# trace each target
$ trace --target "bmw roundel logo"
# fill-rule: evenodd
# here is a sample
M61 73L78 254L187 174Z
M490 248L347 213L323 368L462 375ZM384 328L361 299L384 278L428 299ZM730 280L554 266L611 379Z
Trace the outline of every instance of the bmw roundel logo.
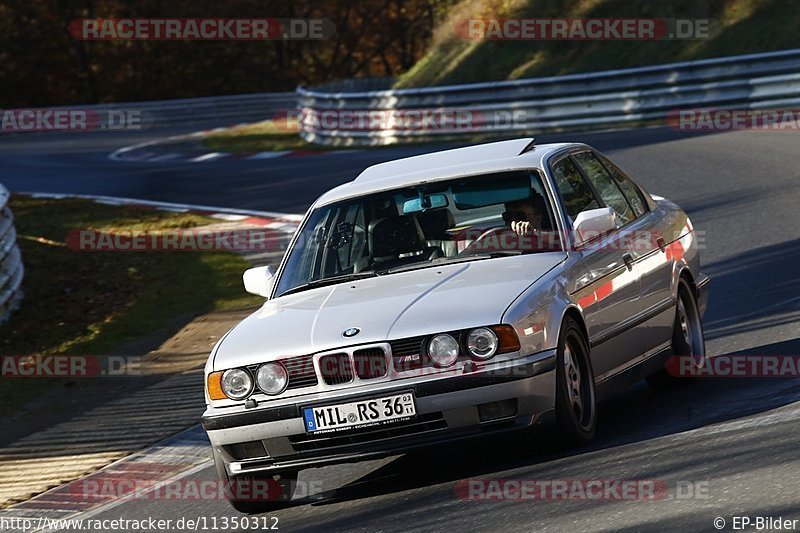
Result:
M342 335L345 337L353 337L359 333L360 329L356 327L352 327L345 330Z

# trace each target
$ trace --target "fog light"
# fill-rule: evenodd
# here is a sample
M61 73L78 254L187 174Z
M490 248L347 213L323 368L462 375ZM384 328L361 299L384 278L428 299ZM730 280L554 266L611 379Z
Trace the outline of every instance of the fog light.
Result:
M256 440L230 445L226 445L225 447L228 452L234 459L241 460L261 458L269 456L262 441Z
M517 399L509 399L500 401L487 403L478 405L478 409L480 422L483 422L512 417L517 413Z

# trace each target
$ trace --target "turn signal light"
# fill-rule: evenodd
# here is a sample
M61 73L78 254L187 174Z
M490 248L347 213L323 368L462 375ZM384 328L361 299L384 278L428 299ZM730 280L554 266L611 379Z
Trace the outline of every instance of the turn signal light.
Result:
M497 354L519 351L521 347L518 337L512 326L506 325L498 325L491 328L494 331L498 338L498 347L496 353Z
M221 382L224 371L217 371L208 375L207 384L208 395L211 400L223 400L228 398L223 391Z

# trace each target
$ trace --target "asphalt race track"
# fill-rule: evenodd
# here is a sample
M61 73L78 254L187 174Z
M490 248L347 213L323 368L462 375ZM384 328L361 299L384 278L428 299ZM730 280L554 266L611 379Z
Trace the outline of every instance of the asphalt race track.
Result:
M729 531L734 516L800 518L800 424L800 381L781 379L705 379L678 390L656 393L642 383L601 405L598 435L593 446L565 453L553 447L547 433L501 437L368 463L304 471L300 480L320 482L324 491L312 499L274 513L281 531L396 531L419 530L478 531L691 530L715 531L714 518L723 517ZM539 142L568 139L588 142L611 156L651 192L671 198L684 207L704 239L703 270L712 277L710 306L704 320L709 354L800 354L800 152L797 132L768 131L695 134L655 129L539 137ZM300 213L323 191L348 180L373 163L431 149L411 147L259 160L230 159L197 163L116 162L107 158L114 149L143 140L147 134L72 133L55 135L22 135L0 138L0 180L11 190L113 195L176 202ZM659 479L669 485L671 497L652 501L462 501L455 493L456 482L467 478L570 479ZM145 501L131 501L101 513L93 518L143 518L220 517L237 515L224 501ZM677 486L706 487L700 497L678 498ZM195 479L215 479L212 467L193 474Z

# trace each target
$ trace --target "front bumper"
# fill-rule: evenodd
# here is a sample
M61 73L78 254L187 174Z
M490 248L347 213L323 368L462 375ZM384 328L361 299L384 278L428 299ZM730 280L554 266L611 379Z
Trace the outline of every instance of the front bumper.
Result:
M202 420L216 455L223 463L228 475L254 474L265 475L311 467L379 458L456 440L528 427L542 421L553 409L555 401L555 349L517 359L511 365L453 376L402 380L384 384L370 390L349 390L342 394L298 398L295 404L246 410L228 414L220 414L221 409L208 409ZM332 437L306 434L300 407L343 403L409 391L414 392L417 417L408 423L350 433L345 431ZM479 407L503 401L507 416L486 419ZM242 445L263 446L263 457L242 457L231 451Z

